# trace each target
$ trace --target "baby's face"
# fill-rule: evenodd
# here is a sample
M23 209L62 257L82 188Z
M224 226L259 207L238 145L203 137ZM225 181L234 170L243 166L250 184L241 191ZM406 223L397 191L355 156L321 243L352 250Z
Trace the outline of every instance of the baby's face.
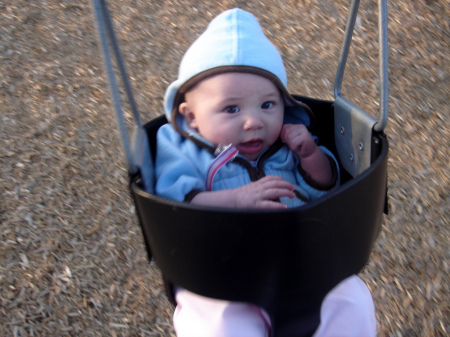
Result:
M185 95L186 101L179 106L180 114L184 115L189 125L198 131L201 136L215 145L223 144L227 145L231 143L238 149L240 154L250 160L256 160L260 154L275 142L280 134L283 122L284 110L284 101L278 88L269 80L258 75L243 73L223 73L206 79L198 84Z

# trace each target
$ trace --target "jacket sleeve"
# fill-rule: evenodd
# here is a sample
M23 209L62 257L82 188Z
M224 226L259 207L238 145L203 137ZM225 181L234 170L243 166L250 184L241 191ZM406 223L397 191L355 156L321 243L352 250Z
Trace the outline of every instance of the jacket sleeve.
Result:
M320 146L320 148L324 153L327 157L330 163L332 171L332 182L327 185L320 184L313 180L309 175L309 174L302 169L299 162L297 166L298 173L301 177L300 179L303 183L303 185L309 194L310 200L314 200L335 188L340 184L339 166L337 161L333 154L325 146Z
M172 125L166 124L159 129L157 135L157 148L155 164L156 178L156 195L166 198L181 202L185 201L186 196L190 195L191 191L201 191L205 190L205 180L203 172L204 163L209 155L203 151L190 141L186 139L173 129Z
M322 191L328 191L339 185L339 167L337 162L333 154L329 150L322 146L320 146L321 149L325 154L330 164L332 173L332 178L330 183L326 185L319 183L312 179L308 173L302 169L300 163L297 168L303 179L310 186Z

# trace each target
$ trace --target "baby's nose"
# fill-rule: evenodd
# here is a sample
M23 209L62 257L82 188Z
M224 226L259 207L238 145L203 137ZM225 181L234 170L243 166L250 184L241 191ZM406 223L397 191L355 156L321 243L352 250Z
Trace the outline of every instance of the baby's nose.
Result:
M247 114L246 115L244 126L244 129L258 129L263 127L263 122L258 112L251 112Z

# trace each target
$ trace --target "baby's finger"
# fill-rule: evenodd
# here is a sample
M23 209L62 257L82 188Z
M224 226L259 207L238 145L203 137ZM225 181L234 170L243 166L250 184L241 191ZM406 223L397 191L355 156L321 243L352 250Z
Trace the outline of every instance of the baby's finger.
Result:
M290 189L284 188L272 187L274 188L269 188L263 191L261 195L262 199L265 200L272 200L284 197L292 198L296 197L294 191Z
M295 186L290 183L282 178L283 177L273 175L269 175L264 177L257 181L259 183L264 184L266 188L275 187L286 188L291 189L295 189Z
M258 182L273 181L285 181L282 177L274 175L268 175L264 177L259 180L258 181Z
M288 208L287 205L282 204L282 203L270 200L263 200L256 205L256 208L267 209L286 209Z
M283 126L280 134L280 138L285 144L287 140L288 140L290 132L292 131L292 125L286 124L284 125Z
M261 185L259 190L261 191L261 195L265 195L270 194L270 195L279 194L283 196L287 196L289 197L295 190L295 186L292 184L288 182L283 180L284 181L275 181ZM277 197L279 196L274 196Z
M294 125L290 124L286 124L285 126L284 124L280 134L280 138L284 141L288 140L296 136L302 135L306 132L308 132L307 128L303 125L302 124Z

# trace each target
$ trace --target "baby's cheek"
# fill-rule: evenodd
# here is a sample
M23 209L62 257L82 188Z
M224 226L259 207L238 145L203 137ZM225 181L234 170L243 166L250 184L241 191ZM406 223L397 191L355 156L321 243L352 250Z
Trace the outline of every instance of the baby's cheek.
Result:
M222 145L234 144L236 141L231 133L226 129L224 129L220 127L219 127L212 131L213 134L211 138L213 138L213 144L216 146L223 144Z

